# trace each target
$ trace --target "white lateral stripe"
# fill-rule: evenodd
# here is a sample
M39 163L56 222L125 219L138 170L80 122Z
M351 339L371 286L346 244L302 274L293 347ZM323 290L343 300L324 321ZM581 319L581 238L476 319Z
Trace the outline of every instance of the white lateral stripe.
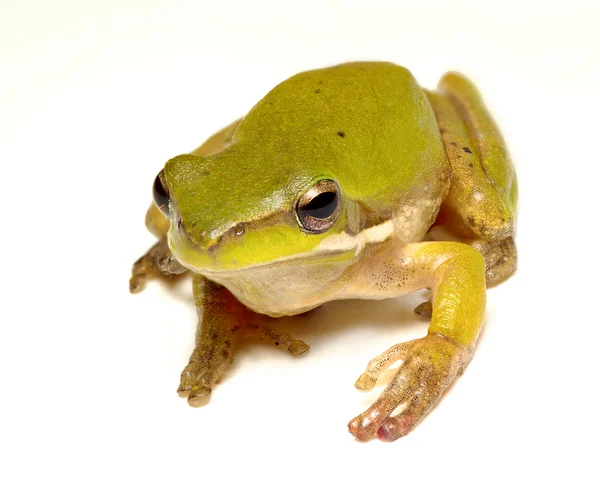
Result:
M361 252L365 245L375 243L380 243L386 240L393 235L394 231L393 220L388 220L383 223L366 229L355 236L348 235L345 231L334 236L329 237L320 243L313 251L319 252L326 251L346 251L355 250L355 256Z

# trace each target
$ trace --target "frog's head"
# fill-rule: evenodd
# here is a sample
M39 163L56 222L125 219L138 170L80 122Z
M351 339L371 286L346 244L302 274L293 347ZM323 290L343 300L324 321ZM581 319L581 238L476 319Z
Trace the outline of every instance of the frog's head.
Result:
M326 169L295 168L291 170L285 162L268 162L234 146L212 157L184 155L171 159L157 177L154 186L155 203L170 219L169 246L180 263L197 272L208 274L226 273L244 269L271 265L292 260L302 264L309 262L345 261L353 256L354 245L344 245L341 237L350 237L352 226L357 224L357 211L352 202L347 201L340 180Z

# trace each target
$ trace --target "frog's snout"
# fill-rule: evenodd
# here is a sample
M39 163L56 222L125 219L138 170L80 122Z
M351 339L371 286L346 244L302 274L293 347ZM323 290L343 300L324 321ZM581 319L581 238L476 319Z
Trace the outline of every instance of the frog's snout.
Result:
M219 250L224 244L240 240L246 231L244 223L237 223L221 232L217 230L203 231L196 228L194 224L187 224L184 218L178 213L177 208L173 206L170 213L170 226L168 234L169 246L174 257L181 263L192 269L220 269Z

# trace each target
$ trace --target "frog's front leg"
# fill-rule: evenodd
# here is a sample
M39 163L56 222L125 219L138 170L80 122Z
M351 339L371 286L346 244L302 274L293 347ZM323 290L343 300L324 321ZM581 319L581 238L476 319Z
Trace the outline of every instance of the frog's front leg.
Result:
M356 386L360 389L369 389L373 387L379 374L397 360L402 359L403 363L392 381L373 405L349 423L349 431L360 440L370 439L376 433L384 440L393 440L410 433L437 402L443 392L468 363L472 355L483 321L486 294L485 277L485 263L480 253L468 245L449 242L413 243L402 248L396 263L384 261L372 271L377 278L396 276L398 281L391 281L385 286L379 281L376 286L380 295L382 287L387 287L385 294L393 295L427 287L432 290L433 314L428 334L423 338L394 346L370 362L365 373L358 379ZM404 408L398 415L392 415L396 408L403 404Z
M271 343L295 356L301 355L310 348L302 341L296 340L286 333L279 332L268 325L272 318L254 312L245 307L224 287L216 284L200 276L195 276L193 282L193 292L199 319L194 350L191 355L188 364L182 372L178 391L182 397L188 397L188 403L192 406L199 406L205 403L214 386L220 379L233 359L236 347L244 337L254 336Z
M158 274L167 277L184 273L188 270L184 267L173 257L168 245L167 237L163 235L148 251L133 264L131 277L129 283L130 293L137 293L142 291L148 279L153 275Z
M513 274L516 268L517 260L517 252L513 237L508 238L497 242L491 242L484 240L476 239L464 240L466 244L470 245L476 249L483 255L486 266L486 286L490 288L502 282ZM432 306L431 299L420 304L415 308L414 312L419 315L429 318L432 316ZM428 235L428 238L438 241L460 241L460 238L452 237L448 234L444 234L443 236L430 234L442 229L443 228L435 226Z

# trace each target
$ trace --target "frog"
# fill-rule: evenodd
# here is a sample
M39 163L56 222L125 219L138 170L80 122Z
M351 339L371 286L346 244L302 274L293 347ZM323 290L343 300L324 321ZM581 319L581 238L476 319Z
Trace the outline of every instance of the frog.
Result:
M349 422L348 430L359 442L377 438L391 442L412 432L471 361L484 321L487 289L509 278L517 268L515 233L518 192L515 169L500 132L474 83L458 72L445 73L434 90L421 87L407 68L388 62L353 62L299 73L277 85L244 116L214 134L197 149L168 160L153 182L153 202L146 216L146 226L158 240L133 266L129 291L139 293L150 278L190 274L198 321L194 350L180 377L178 392L192 406L204 406L234 358L236 348L248 337L258 338L296 356L305 354L310 346L273 326L279 317L300 315L330 301L353 299L377 300L393 298L419 290L429 291L432 298L416 307L415 312L431 319L426 336L396 344L369 361L354 385L360 390L370 391L393 364L402 362L385 389L370 407Z

